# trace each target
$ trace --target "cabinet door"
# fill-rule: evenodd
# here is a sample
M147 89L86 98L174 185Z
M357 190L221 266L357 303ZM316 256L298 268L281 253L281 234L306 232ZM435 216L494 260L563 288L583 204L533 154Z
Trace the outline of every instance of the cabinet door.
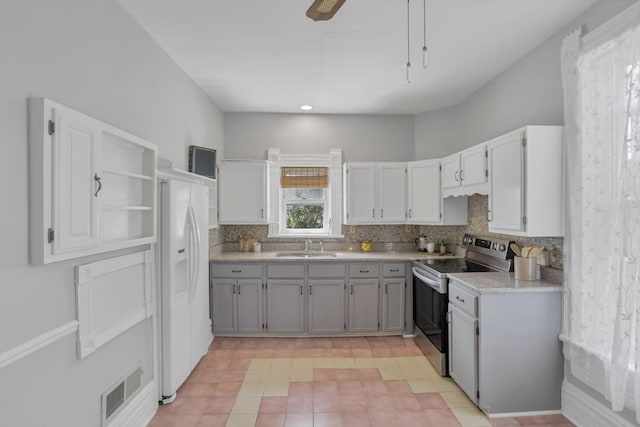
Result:
M378 222L383 224L404 223L406 220L406 163L380 163L378 167Z
M81 115L81 114L54 109L55 121L58 127L54 134L53 149L53 197L52 222L56 234L53 243L52 253L57 254L97 247L99 243L98 205L101 173L98 168L101 139L101 129Z
M240 333L259 333L263 331L263 314L262 281L258 279L250 279L246 280L237 280L237 331Z
M266 197L267 181L267 162L230 162L220 162L219 166L218 191L218 200L219 224L267 224L267 201Z
M515 131L488 142L490 183L489 204L489 231L496 230L519 231L523 230L524 200L524 155L522 143L523 136L520 131Z
M404 299L405 279L383 279L382 312L382 330L386 332L400 332L404 331L404 309L405 301Z
M408 162L408 186L409 208L409 223L418 224L439 224L441 220L441 197L439 160L427 160L427 161Z
M308 312L308 333L341 333L345 331L345 306L344 302L345 288L345 280L315 280L309 279Z
M235 280L231 279L212 279L212 289L213 293L212 298L213 303L211 316L213 320L213 328L216 333L225 333L236 332L237 328L236 321L236 303L235 296L237 284Z
M349 281L349 317L348 328L349 332L374 332L378 331L379 325L379 283L378 279L359 279Z
M304 279L296 280L278 280L270 279L267 284L267 331L274 333L304 333Z
M477 396L478 386L478 344L476 330L478 325L478 321L453 305L449 303L449 373L452 378L475 404L478 402Z
M454 188L460 186L460 155L457 153L441 160L442 171L441 180L442 189Z
M459 178L462 185L465 186L483 184L487 182L486 169L486 144L482 144L463 151L460 154L460 171Z
M377 219L376 210L376 163L347 163L345 166L345 224L370 224L375 223Z

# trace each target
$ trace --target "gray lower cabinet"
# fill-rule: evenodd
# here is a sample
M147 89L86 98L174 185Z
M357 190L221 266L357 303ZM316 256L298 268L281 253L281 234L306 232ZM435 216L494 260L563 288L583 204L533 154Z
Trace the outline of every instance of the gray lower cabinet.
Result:
M211 297L212 308L211 306L214 332L221 333L230 333L237 332L237 319L236 290L237 282L233 279L212 279L212 293Z
M259 333L263 331L263 316L262 312L263 305L262 280L258 279L238 280L237 305L237 329L239 333Z
M266 326L267 332L286 334L299 334L304 333L305 329L304 320L304 298L305 288L304 279L300 280L290 279L269 279L267 283L267 322Z
M385 332L404 332L404 320L405 291L405 278L392 278L390 279L383 279L382 312L382 330Z
M449 321L448 325L449 343L449 373L452 378L476 405L478 402L478 369L477 362L478 342L476 332L478 321L476 318L466 313L455 305L450 303L449 306Z
M348 331L361 333L370 332L377 332L379 327L379 279L351 279L349 282L349 293L348 300L349 312Z
M344 279L309 279L308 288L308 332L320 334L345 332L345 305L344 300L346 284Z
M558 338L561 326L562 295L560 291L545 291L522 289L510 292L480 293L451 279L449 286L449 374L475 404L488 414L522 413L559 410L561 406L561 385L564 375L561 343Z
M263 333L263 295L262 264L241 264L213 263L211 269L211 315L214 333Z
M222 279L212 279L213 319L213 327L215 333L257 333L262 332L262 279Z

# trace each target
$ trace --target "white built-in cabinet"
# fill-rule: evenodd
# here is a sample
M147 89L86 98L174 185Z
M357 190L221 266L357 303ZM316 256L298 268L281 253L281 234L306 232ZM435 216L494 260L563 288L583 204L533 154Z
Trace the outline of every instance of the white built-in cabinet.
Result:
M391 224L404 223L406 219L406 163L366 163L346 162L344 166L344 188L343 192L344 202L344 220L346 224Z
M441 185L443 197L471 195L475 193L483 194L487 194L488 190L487 184L488 180L487 159L487 143L482 143L442 159L441 161L442 171L442 178Z
M269 186L269 164L265 161L247 161L225 160L218 163L218 224L267 224L269 211L267 194Z
M563 159L562 136L562 126L527 126L496 138L488 142L489 177L490 188L488 212L489 232L525 236L564 236Z
M155 242L156 238L156 173L157 149L155 145L100 121L49 100L40 98L30 100L29 106L30 198L31 263L43 264Z
M218 195L217 180L203 177L203 182L205 186L209 189L209 195L208 218L208 229L214 229L218 228Z
M445 199L442 198L440 179L441 175L440 166L440 160L422 160L407 163L407 177L408 223L413 224L438 225L467 225L468 203L466 197L449 198Z

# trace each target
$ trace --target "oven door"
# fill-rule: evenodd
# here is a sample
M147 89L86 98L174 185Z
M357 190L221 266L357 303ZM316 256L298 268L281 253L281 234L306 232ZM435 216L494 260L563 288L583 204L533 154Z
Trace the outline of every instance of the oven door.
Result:
M446 317L447 307L446 281L444 284L438 277L431 277L423 270L414 268L413 269L414 320L415 324L426 337L436 348L441 353L447 353L448 346Z

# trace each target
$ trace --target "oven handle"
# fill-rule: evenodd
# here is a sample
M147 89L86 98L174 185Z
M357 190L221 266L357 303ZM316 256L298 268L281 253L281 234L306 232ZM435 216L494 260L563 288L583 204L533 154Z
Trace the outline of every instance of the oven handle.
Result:
M436 280L429 278L422 274L421 273L416 267L412 267L412 271L414 276L416 276L419 280L423 282L437 291L440 292L441 283L440 280Z

